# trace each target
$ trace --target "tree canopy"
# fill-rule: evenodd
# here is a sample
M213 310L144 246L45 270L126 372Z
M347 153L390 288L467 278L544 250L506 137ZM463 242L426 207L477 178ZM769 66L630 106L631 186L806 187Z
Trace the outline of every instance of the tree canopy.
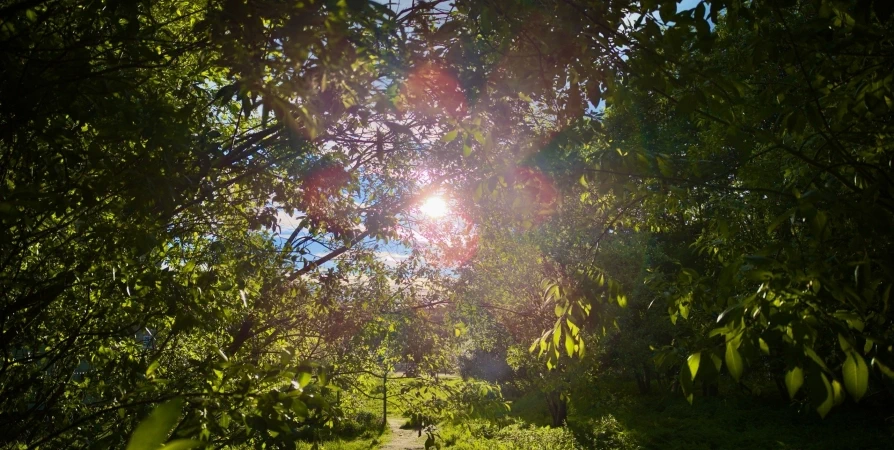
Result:
M629 373L648 391L650 377L671 376L691 403L697 381L710 388L723 376L746 388L766 376L794 401L807 401L822 417L849 398L858 402L872 392L889 399L894 370L894 331L891 320L894 129L894 8L886 1L515 0L383 2L355 0L13 0L0 4L0 303L0 442L25 448L116 448L145 439L199 446L286 446L302 432L333 425L340 410L330 399L364 373L382 374L404 360L437 374L464 348L508 354L510 365L551 396L560 417L569 377L588 377L608 369ZM452 211L439 222L420 214L419 204L431 195L443 195Z

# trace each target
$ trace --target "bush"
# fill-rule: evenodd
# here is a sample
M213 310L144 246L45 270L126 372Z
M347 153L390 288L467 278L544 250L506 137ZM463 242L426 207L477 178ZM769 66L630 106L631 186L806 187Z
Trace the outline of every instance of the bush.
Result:
M516 422L501 427L485 421L473 421L467 423L455 424L447 426L439 433L443 440L444 447L457 450L574 450L586 448L578 443L570 430L566 427L552 428L540 426L527 425L522 422Z
M634 438L613 415L609 414L596 418L574 419L569 419L569 426L577 439L585 448L592 448L620 450L632 450L641 448Z
M572 432L566 427L549 428L549 427L524 426L516 424L502 429L497 434L496 438L504 442L514 449L549 450L565 450L580 449L584 448L577 443Z
M371 431L375 431L381 428L381 416L372 412L366 411L360 411L343 418L337 422L334 430L335 434L344 437L349 437L358 436Z

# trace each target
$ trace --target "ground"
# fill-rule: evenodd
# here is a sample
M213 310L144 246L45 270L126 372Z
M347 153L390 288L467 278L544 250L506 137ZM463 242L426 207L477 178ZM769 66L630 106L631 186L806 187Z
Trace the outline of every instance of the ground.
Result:
M401 426L406 423L406 419L394 417L388 417L388 424L391 434L391 436L387 443L380 448L386 450L424 450L425 436L418 436L418 431L412 430L401 429Z

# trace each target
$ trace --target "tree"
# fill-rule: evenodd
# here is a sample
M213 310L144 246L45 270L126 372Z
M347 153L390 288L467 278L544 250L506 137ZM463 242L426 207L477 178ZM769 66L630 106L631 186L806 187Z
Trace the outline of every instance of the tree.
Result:
M287 442L298 427L324 424L332 408L304 389L313 381L325 390L333 365L357 363L344 348L355 330L377 330L381 313L431 308L431 298L411 289L410 270L389 268L374 258L377 243L395 239L410 245L408 209L423 196L445 188L480 205L465 205L480 252L532 238L515 257L542 257L543 286L528 276L515 280L534 321L504 326L546 331L528 337L554 367L562 353L585 355L587 329L600 330L632 297L609 268L590 262L607 236L649 231L667 258L653 261L651 284L674 318L690 323L680 385L726 372L741 381L747 367L771 361L793 397L804 383L822 416L847 393L858 401L876 380L894 378L890 316L891 129L890 9L885 2L701 2L679 12L675 1L418 2L399 12L377 2L288 2L276 0L20 1L0 7L0 193L2 309L0 408L4 440L32 447L116 446L151 405L183 397L186 411L172 434L221 445ZM506 280L470 278L488 289L515 276L501 269ZM542 234L522 237L547 223Z
M444 155L417 144L426 132L437 133L423 113L397 103L413 64L426 54L421 35L406 30L427 29L440 12L427 6L395 12L375 2L185 1L54 1L13 2L0 7L0 105L0 220L5 231L0 239L3 319L0 382L3 442L31 447L118 447L150 406L178 397L186 401L172 436L197 438L214 445L287 443L302 426L321 426L335 413L308 384L326 389L331 367L344 357L343 334L366 324L395 301L386 268L374 261L375 240L397 237L397 216L431 186L444 182L457 155ZM377 301L368 310L345 305L367 294ZM368 281L349 289L348 275L364 276ZM279 216L299 215L288 231ZM409 176L424 167L427 176ZM340 319L353 327L336 328Z
M887 281L890 211L890 150L885 137L890 120L887 48L891 11L879 2L790 2L779 4L744 2L697 2L692 9L679 9L673 1L587 4L567 1L523 5L518 12L491 1L468 13L479 18L482 34L506 45L507 53L527 51L528 64L513 65L506 78L529 82L507 85L505 96L521 89L519 97L535 105L527 135L534 148L528 155L554 144L581 155L586 163L579 171L586 189L580 200L595 205L601 227L586 243L594 250L612 229L648 231L697 249L669 253L673 265L654 267L653 288L665 298L673 319L694 317L692 338L684 342L689 354L680 379L685 391L694 377L709 382L724 368L738 382L749 365L762 365L768 359L793 396L805 381L814 405L823 416L848 393L856 402L867 393L870 377L890 378ZM546 343L546 354L561 353L564 342ZM484 195L500 189L494 183L482 184ZM534 40L525 31L532 25L542 30ZM605 121L598 116L600 100L606 100ZM489 14L500 15L499 25L488 25ZM593 110L583 111L585 94Z
M808 391L821 416L826 414L846 390L855 401L866 393L871 358L879 376L889 377L886 344L891 328L886 316L887 288L880 273L886 273L889 236L884 230L891 219L887 205L888 147L878 138L889 122L889 110L873 99L887 96L884 49L888 41L869 38L887 33L890 16L884 8L823 2L777 5L701 2L691 10L676 12L664 1L656 11L644 10L629 34L630 50L624 77L611 85L606 134L598 127L588 140L590 166L584 170L590 196L608 204L605 209L622 215L617 224L674 236L698 250L696 254L677 253L679 268L662 267L653 279L656 291L664 294L673 317L702 316L700 330L686 345L694 345L688 364L681 364L683 386L709 368L723 366L738 381L747 365L761 363L763 353L784 362L778 369L794 396L805 372ZM717 317L720 327L705 326Z

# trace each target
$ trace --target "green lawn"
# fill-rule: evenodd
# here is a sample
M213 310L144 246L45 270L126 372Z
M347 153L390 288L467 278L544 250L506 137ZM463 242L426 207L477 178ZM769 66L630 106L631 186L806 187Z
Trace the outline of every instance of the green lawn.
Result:
M771 389L761 398L738 393L732 386L721 386L721 395L713 398L696 397L692 406L679 394L639 395L631 382L602 382L597 386L578 389L571 403L566 427L554 429L547 426L550 420L542 395L530 394L511 400L511 410L491 420L478 419L443 423L438 426L439 441L443 448L462 450L500 450L629 449L707 450L734 449L872 449L891 448L894 418L887 417L870 405L843 405L823 420L807 405L781 401ZM365 380L368 395L380 398L371 398L346 389L341 395L347 423L353 423L355 428L341 428L321 442L323 448L354 450L376 448L389 439L387 429L382 435L378 426L382 413L381 380ZM388 391L394 394L412 383L412 379L389 379ZM389 416L406 417L400 401L393 399L389 405ZM453 378L445 381L454 386L463 381Z

